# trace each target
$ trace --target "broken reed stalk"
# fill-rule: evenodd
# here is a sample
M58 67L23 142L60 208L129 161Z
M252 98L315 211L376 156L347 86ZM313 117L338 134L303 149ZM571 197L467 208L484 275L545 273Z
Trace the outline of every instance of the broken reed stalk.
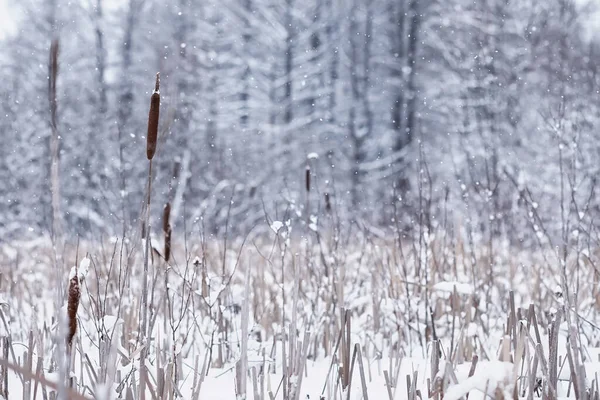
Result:
M160 103L160 97L159 90L160 76L157 72L154 91L151 96L151 100L148 120L147 139L147 157L149 161L147 195L146 201L145 228L146 237L144 259L144 268L141 305L141 321L140 334L142 349L140 353L140 399L145 400L146 396L147 372L145 366L145 361L147 356L148 348L146 341L148 327L148 277L150 242L150 209L151 199L152 167L152 160L156 151L158 132L158 127Z

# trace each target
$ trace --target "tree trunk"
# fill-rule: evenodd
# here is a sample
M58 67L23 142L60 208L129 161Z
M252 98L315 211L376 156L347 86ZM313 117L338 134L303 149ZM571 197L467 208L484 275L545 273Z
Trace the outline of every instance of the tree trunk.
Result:
M292 80L293 58L293 39L294 35L293 30L293 15L292 17L293 0L287 0L286 16L285 14L287 33L285 61L285 109L284 120L285 124L290 124L293 118L292 103Z

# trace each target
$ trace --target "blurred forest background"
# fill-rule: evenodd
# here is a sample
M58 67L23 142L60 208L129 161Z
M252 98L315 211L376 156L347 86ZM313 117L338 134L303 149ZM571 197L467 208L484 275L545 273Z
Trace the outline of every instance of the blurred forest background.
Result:
M64 231L71 237L121 235L138 228L146 179L145 136L149 99L155 72L161 71L161 121L154 182L153 215L158 221L164 203L171 198L174 232L199 228L216 235L245 233L254 226L270 228L265 219L310 221L319 225L329 218L338 225L375 229L399 228L409 234L413 228L459 230L483 238L501 237L524 245L558 236L568 241L585 231L587 240L597 241L595 220L600 214L597 178L600 167L600 43L589 34L592 6L569 0L284 0L110 0L24 0L9 6L18 18L18 28L2 40L0 56L0 165L0 232L5 239L47 234L52 230L50 170L52 127L49 102L49 52L51 39L60 39L56 126L59 137L60 197ZM311 190L306 192L306 168L310 168Z

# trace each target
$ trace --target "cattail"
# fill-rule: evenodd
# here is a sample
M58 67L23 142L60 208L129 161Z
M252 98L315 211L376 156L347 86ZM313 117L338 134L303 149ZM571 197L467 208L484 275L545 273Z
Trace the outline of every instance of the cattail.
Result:
M70 348L77 329L77 312L79 304L80 298L80 291L78 274L77 269L75 275L70 279L68 293L68 302L67 306L68 322L68 331L67 342L68 348Z
M57 38L51 41L49 64L49 71L48 92L50 104L51 120L52 127L56 129L56 110L57 106L56 91L58 68L59 42Z
M330 213L331 211L331 204L330 195L327 191L324 196L325 198L325 209L327 213Z
M163 232L165 232L166 233L169 229L170 231L170 215L171 207L170 202L166 202L163 212Z
M156 79L155 88L152 94L148 120L147 143L147 156L148 160L152 160L156 151L158 131L158 126L160 106L159 81L159 73L156 73Z
M177 160L174 163L173 170L172 179L176 181L179 177L181 166L181 162Z
M311 181L310 166L307 165L306 168L305 174L305 178L306 192L310 192Z
M165 236L164 249L164 257L167 263L170 259L171 247L171 234L172 232L170 224L170 211L171 209L170 202L167 202L164 208L163 217L163 231Z
M171 250L171 228L169 225L168 228L165 232L165 240L164 257L166 262L168 262L170 258Z

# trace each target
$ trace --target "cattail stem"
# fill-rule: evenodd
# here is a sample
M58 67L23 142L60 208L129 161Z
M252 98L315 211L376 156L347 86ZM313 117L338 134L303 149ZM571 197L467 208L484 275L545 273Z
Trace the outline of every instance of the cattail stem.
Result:
M143 278L142 295L141 334L143 338L147 333L147 324L148 278L150 247L150 212L151 196L152 174L152 159L149 163L147 192L146 205L145 222L144 224L146 233L144 255L144 271Z
M145 400L146 396L146 385L147 373L145 363L148 352L148 345L146 338L150 336L148 321L148 277L150 246L150 212L152 185L152 160L156 151L160 105L159 84L160 75L157 72L154 90L152 94L148 120L147 141L147 157L149 161L148 178L145 221L146 231L146 236L144 260L144 268L141 307L141 322L140 333L142 349L140 353L140 399Z

